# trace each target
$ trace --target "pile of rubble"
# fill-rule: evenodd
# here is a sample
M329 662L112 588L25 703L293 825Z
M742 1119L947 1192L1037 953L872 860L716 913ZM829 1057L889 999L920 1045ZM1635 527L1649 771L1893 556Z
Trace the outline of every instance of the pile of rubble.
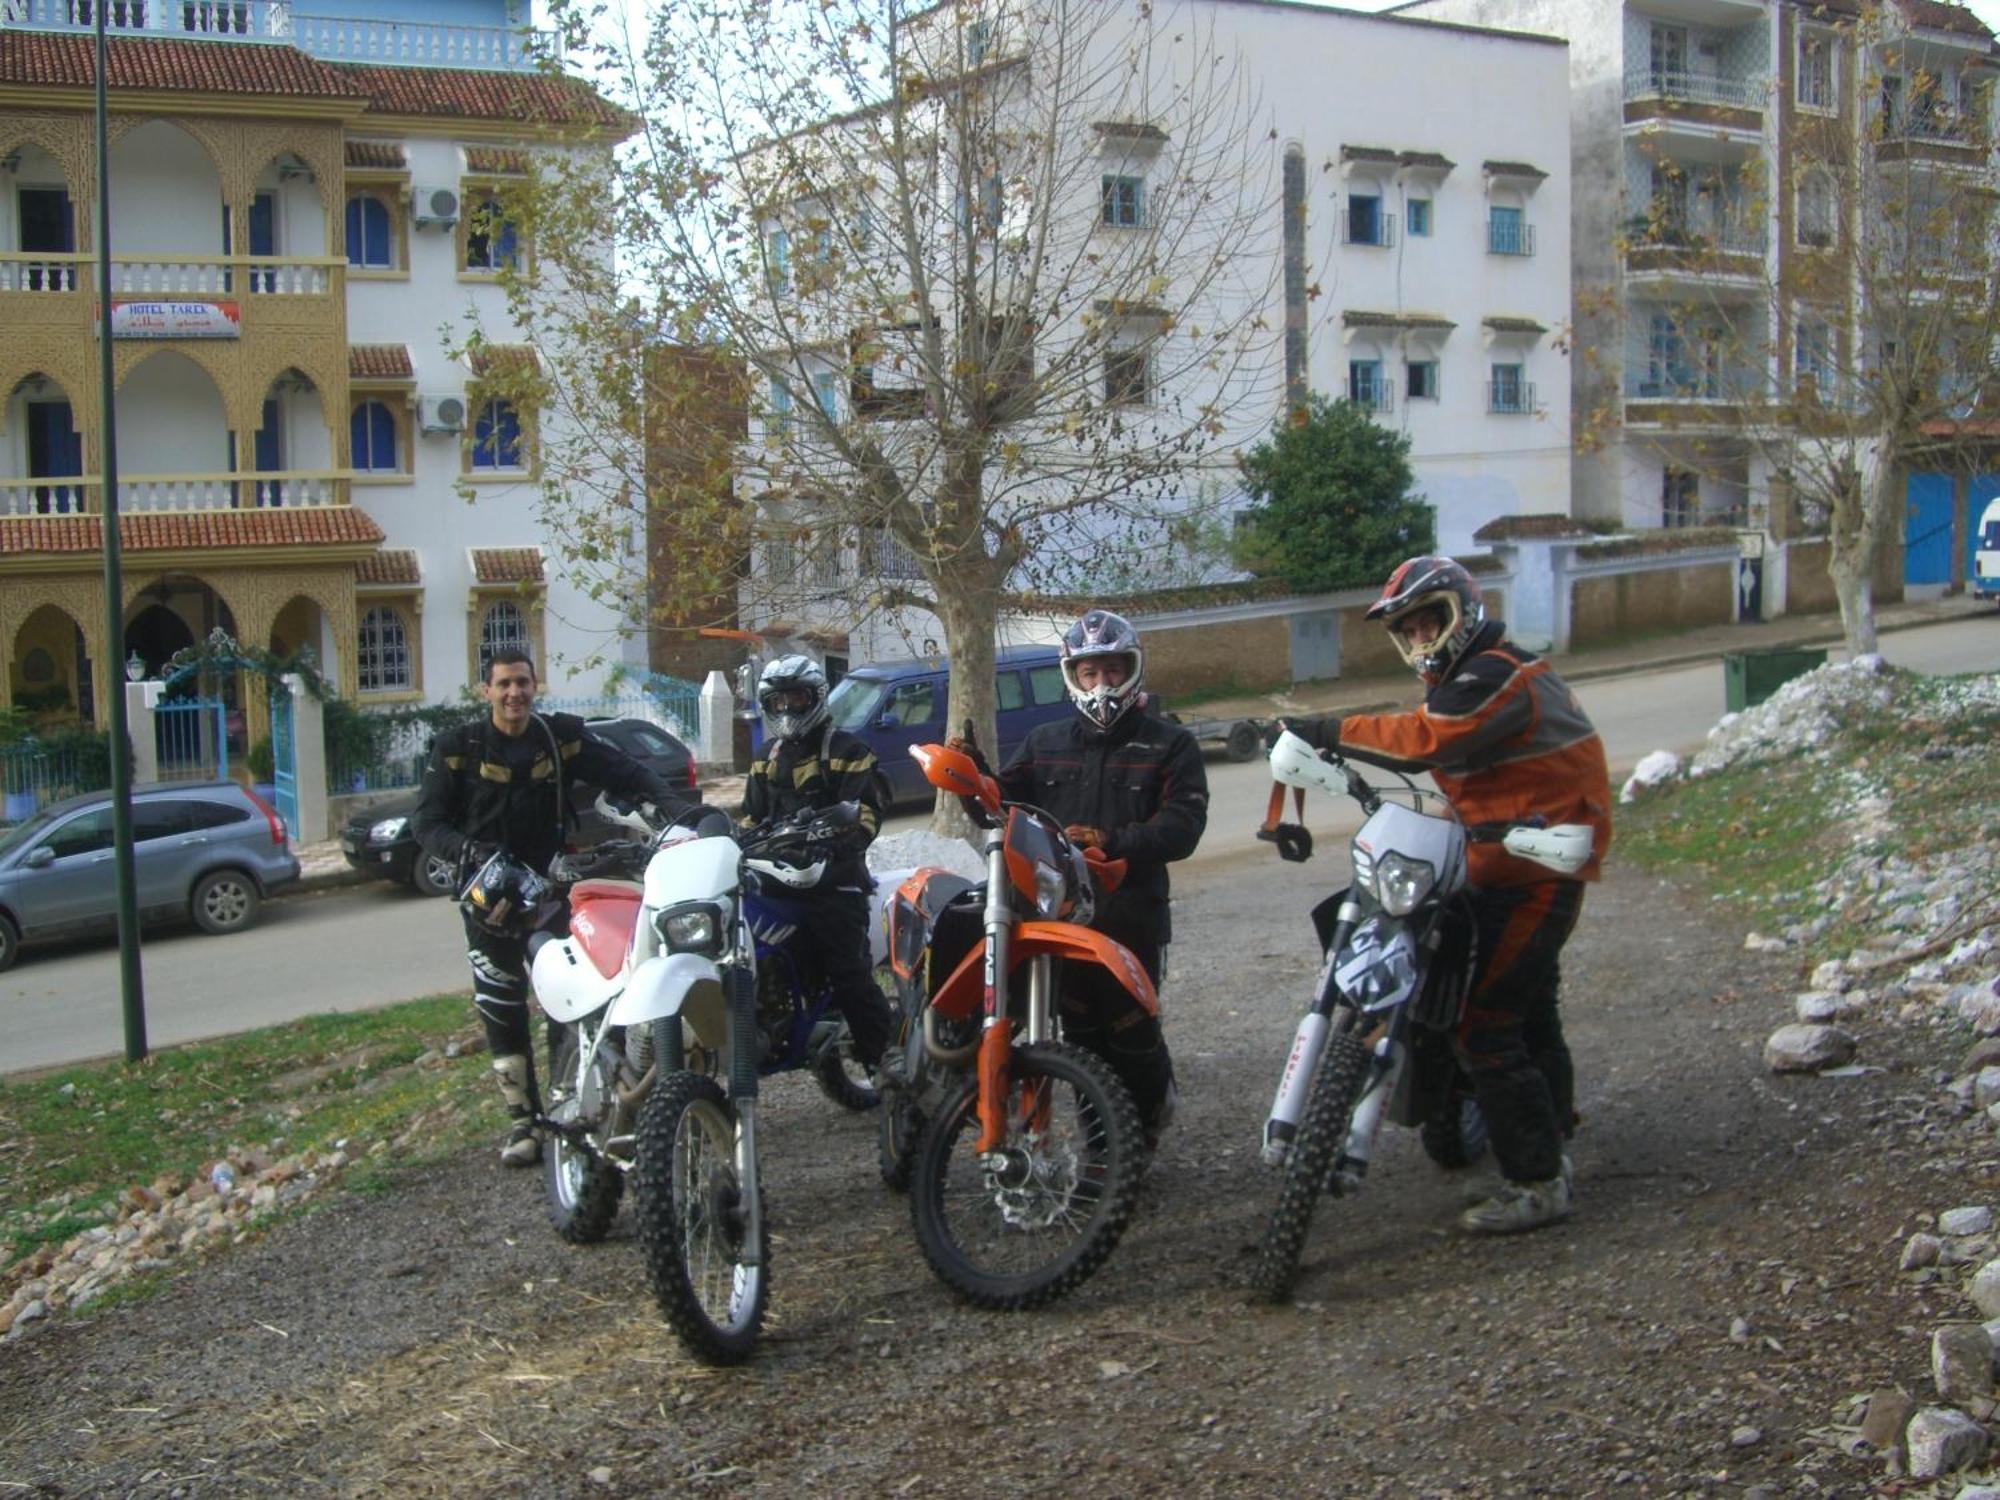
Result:
M1970 1029L1978 1037L1955 1067L1940 1075L1942 1110L1961 1121L1960 1139L1981 1152L2000 1127L2000 846L1987 817L1972 808L1943 810L1965 821L1920 857L1892 852L1887 836L1899 829L1894 788L1855 752L1857 730L1899 740L1925 760L1977 755L1999 770L1991 744L1967 728L1988 721L2000 706L2000 675L1928 680L1896 671L1872 655L1796 678L1756 708L1723 718L1686 770L1697 777L1738 765L1801 757L1827 767L1819 780L1828 822L1847 825L1848 846L1821 880L1791 898L1814 915L1745 939L1752 950L1803 952L1832 932L1865 936L1860 948L1817 964L1792 1002L1793 1018L1767 1039L1763 1059L1771 1071L1839 1076L1866 1069L1856 1023ZM1884 1455L1893 1476L1935 1480L1989 1464L2000 1423L2000 1236L1988 1204L1959 1204L1928 1216L1903 1245L1896 1273L1956 1287L1967 1299L1966 1317L1931 1330L1932 1391L1923 1398L1885 1387L1857 1401L1841 1431L1849 1451ZM1658 752L1642 761L1622 794L1626 802L1683 773L1677 758ZM1959 1496L2000 1495L2000 1489L1969 1485ZM1932 828L1940 809L1925 808Z

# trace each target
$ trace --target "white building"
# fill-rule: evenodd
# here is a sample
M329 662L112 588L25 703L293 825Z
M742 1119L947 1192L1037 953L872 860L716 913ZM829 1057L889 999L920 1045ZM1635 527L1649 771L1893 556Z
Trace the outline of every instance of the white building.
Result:
M101 577L102 430L97 343L93 38L89 8L58 0L10 0L0 8L0 644L11 697L100 724L129 657L150 668L219 627L244 644L283 652L309 646L340 694L363 705L454 700L496 643L527 644L555 693L595 693L605 671L576 664L623 651L616 618L566 585L544 534L536 480L537 418L481 391L491 363L536 356L514 343L499 268L535 252L493 209L496 191L561 130L591 126L608 142L628 123L587 87L534 70L520 0L342 0L347 19L310 15L278 0L209 5L114 3L109 8L110 199L119 491L126 597L121 638L108 640ZM486 367L451 357L475 325L489 342Z
M1409 436L1418 489L1436 508L1440 546L1470 551L1476 528L1501 516L1570 511L1571 375L1565 340L1570 306L1570 166L1567 46L1550 38L1270 0L1195 0L1132 15L1130 34L1094 39L1109 50L1127 46L1149 24L1163 43L1145 54L1164 69L1165 36L1195 30L1255 88L1255 130L1240 141L1259 231L1228 247L1236 262L1191 323L1271 330L1256 357L1215 378L1173 333L1106 346L1097 398L1126 409L1129 440L1145 441L1149 408L1212 406L1227 413L1228 431L1186 483L1186 505L1226 518L1243 504L1233 454L1267 436L1290 402L1306 391L1366 403L1377 421ZM1069 239L1105 256L1108 316L1144 321L1116 262L1146 230L1183 234L1162 160L1188 127L1164 101L1150 118L1124 97L1095 124L1094 160L1063 163L1061 208L1074 219ZM866 531L801 557L787 544L759 564L798 582L791 601L746 603L746 623L860 660L909 654L944 636L933 617L912 608L871 615L855 603L910 560ZM825 351L825 366L768 379L742 492L758 495L758 449L820 422L893 424L923 403L921 390L888 390L879 357L864 388L845 369L855 330L802 323ZM951 1L903 20L915 46L966 58L967 70L1005 66L1013 6ZM766 255L789 290L809 240L867 210L819 207L813 213L766 220ZM1028 430L1075 392L1051 392L1060 341L1077 335L1087 299L1079 292L1060 317L1036 316L1031 362L1042 391ZM993 214L996 239L1013 232L1012 186L998 182L961 186L957 202ZM1094 528L1122 522L1077 522L1073 552L1087 557ZM1162 571L1152 586L1200 581Z
M1968 9L1931 0L1895 0L1885 8L1835 0L1416 0L1396 13L1560 35L1569 39L1575 322L1580 356L1574 388L1574 422L1596 438L1575 460L1576 514L1635 528L1727 524L1762 529L1773 524L1770 448L1743 439L1747 405L1784 399L1807 377L1825 392L1883 336L1864 310L1830 313L1786 293L1812 284L1818 262L1836 278L1852 274L1852 243L1870 233L1867 188L1812 162L1822 156L1918 181L1924 173L1984 173L1995 38Z

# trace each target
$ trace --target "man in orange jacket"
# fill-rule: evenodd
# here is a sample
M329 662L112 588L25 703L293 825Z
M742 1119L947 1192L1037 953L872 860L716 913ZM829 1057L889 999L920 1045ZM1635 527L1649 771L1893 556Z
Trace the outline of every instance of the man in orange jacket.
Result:
M1574 1124L1573 1069L1559 1018L1559 956L1579 917L1585 882L1597 879L1610 837L1610 787L1603 743L1571 691L1544 661L1506 639L1503 622L1487 619L1479 587L1464 567L1449 558L1421 555L1397 567L1367 617L1383 620L1400 652L1426 683L1425 701L1414 712L1289 721L1286 726L1310 742L1353 759L1406 771L1428 771L1467 827L1525 822L1589 824L1596 833L1591 861L1572 879L1510 854L1498 842L1474 841L1468 855L1479 959L1475 982L1453 1042L1473 1085L1506 1183L1496 1196L1466 1211L1460 1225L1473 1233L1513 1233L1568 1218L1573 1188L1564 1142Z

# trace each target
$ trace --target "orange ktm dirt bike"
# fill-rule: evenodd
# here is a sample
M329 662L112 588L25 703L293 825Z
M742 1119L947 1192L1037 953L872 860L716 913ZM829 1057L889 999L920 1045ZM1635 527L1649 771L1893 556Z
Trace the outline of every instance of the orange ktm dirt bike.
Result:
M909 1187L914 1225L926 1259L941 1280L975 1305L999 1309L1034 1308L1066 1294L1087 1279L1114 1249L1131 1217L1143 1168L1143 1138L1135 1104L1103 1059L1059 1039L1062 984L1086 965L1106 970L1133 1005L1158 1013L1151 979L1131 951L1088 927L1100 889L1116 889L1124 864L1086 857L1048 812L1002 799L997 782L967 752L933 743L911 748L931 786L958 796L984 832L985 883L979 885L937 869L918 870L900 886L886 909L889 949L904 1014L902 1041L888 1054L882 1148L884 1178Z

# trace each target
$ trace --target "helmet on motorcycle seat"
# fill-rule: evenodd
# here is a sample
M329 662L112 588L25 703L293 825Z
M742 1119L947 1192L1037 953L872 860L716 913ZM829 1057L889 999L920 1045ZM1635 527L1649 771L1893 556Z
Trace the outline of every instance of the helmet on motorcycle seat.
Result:
M1440 682L1452 669L1486 620L1483 596L1471 574L1454 559L1426 554L1406 560L1392 572L1376 602L1366 611L1366 618L1382 620L1403 659L1429 682ZM1422 610L1439 610L1438 628L1432 638L1414 644L1399 627Z
M818 726L827 716L828 685L826 675L819 663L801 653L778 657L765 666L759 678L756 695L766 734L777 740L797 740Z
M1110 728L1134 705L1141 701L1144 657L1137 631L1121 615L1101 609L1091 609L1066 631L1060 643L1061 670L1072 703L1085 718L1102 731ZM1109 682L1094 672L1092 685L1086 687L1079 681L1079 669L1089 663L1113 666L1118 682Z
M511 853L501 849L490 856L474 873L461 894L460 908L491 931L518 935L531 932L541 924L545 906L556 898L553 884Z

